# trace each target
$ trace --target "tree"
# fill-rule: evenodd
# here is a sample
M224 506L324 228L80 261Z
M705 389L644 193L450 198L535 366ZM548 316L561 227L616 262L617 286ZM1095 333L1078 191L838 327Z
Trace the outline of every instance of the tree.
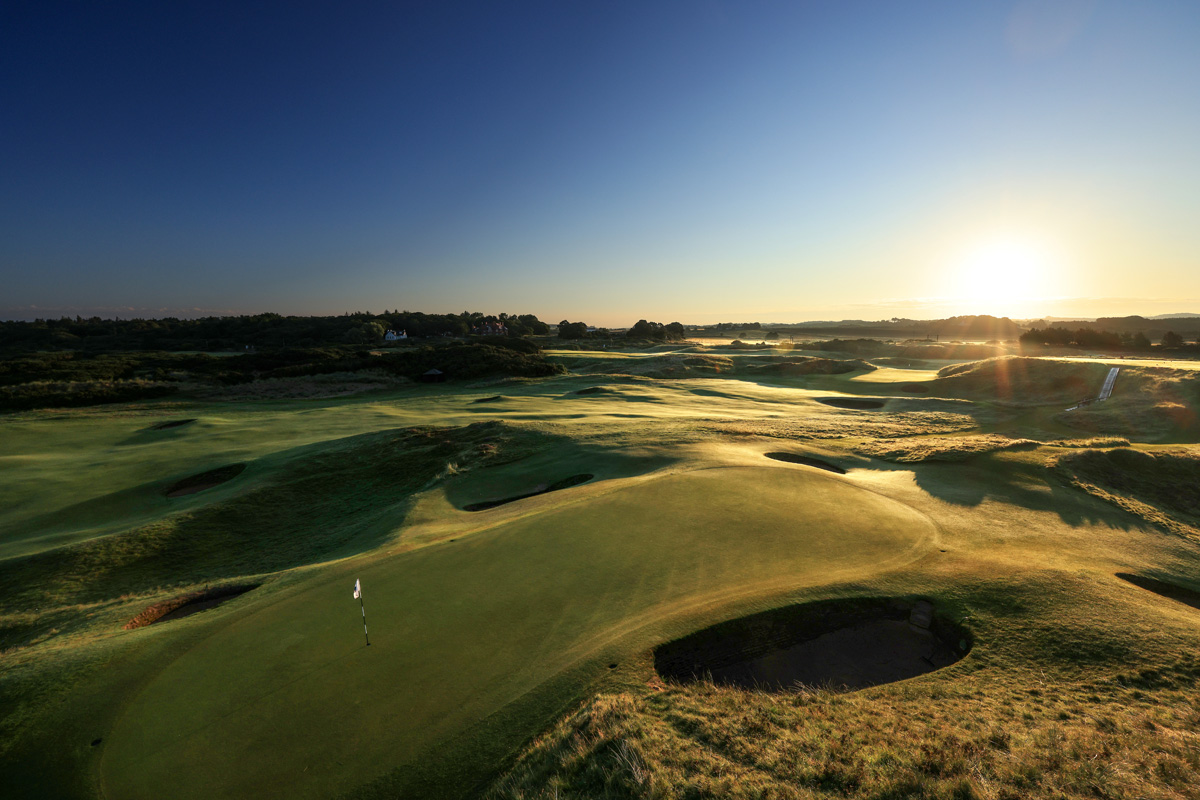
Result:
M1168 331L1162 336L1161 345L1165 348L1177 348L1183 345L1183 337L1173 331Z
M584 338L587 334L587 325L583 322L570 322L564 319L558 324L558 337L561 339L579 339Z

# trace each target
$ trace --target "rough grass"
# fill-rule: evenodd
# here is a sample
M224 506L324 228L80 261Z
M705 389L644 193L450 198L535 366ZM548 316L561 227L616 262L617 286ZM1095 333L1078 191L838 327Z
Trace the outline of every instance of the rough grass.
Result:
M1041 443L1032 439L1014 438L996 434L953 437L923 437L902 441L868 442L858 446L856 450L865 455L899 463L914 463L926 461L961 462L975 456L1002 450L1037 448Z
M822 798L829 797L1017 800L1021 798L1195 798L1200 795L1200 704L1194 691L1197 667L1183 663L1168 684L1130 690L1114 681L1100 689L1089 683L1061 686L1053 692L1010 685L1001 690L917 688L885 690L873 695L840 695L819 691L780 696L709 685L668 688L645 694L623 693L598 696L533 744L513 770L490 790L492 800L548 800L552 798Z
M1131 449L1089 450L1063 456L1057 461L1056 469L1067 482L1109 502L1165 530L1200 541L1200 457L1190 451L1149 453Z
M1194 655L1195 629L1139 630L1131 623L1145 612L1134 595L1096 597L1085 584L1045 577L1005 597L1002 592L967 600L979 638L970 656L952 667L919 678L852 693L813 690L778 694L700 683L677 685L655 680L595 696L528 745L513 765L489 789L490 800L549 800L553 798L857 798L1018 800L1022 798L1144 798L1189 800L1200 797L1200 664ZM1088 603L1105 602L1109 609L1103 630L1088 624Z
M967 414L940 412L898 411L885 414L841 410L837 413L805 415L778 419L719 421L709 423L703 428L726 435L745 436L760 436L785 439L838 439L852 437L870 437L888 439L971 430L976 427L976 421Z

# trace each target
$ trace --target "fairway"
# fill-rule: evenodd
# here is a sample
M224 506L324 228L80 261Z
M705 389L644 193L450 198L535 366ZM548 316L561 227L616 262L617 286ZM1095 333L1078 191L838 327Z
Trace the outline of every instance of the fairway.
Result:
M922 514L843 479L804 466L713 468L652 478L447 543L358 564L347 562L218 630L162 671L127 705L110 735L100 768L109 797L323 797L382 774L476 720L488 717L564 672L580 681L675 631L686 614L801 587L855 579L895 568L921 554L936 538L936 529ZM373 637L365 648L350 587L362 579Z

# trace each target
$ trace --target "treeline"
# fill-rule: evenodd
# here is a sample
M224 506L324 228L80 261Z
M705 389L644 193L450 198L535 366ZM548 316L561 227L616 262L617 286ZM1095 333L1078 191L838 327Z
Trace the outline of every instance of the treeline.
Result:
M642 319L626 330L623 335L626 339L662 341L680 341L686 338L685 326L678 322L665 324ZM611 338L614 334L607 328L590 329L586 323L563 320L558 323L558 338L568 340L575 340L587 338Z
M0 321L0 348L9 353L39 350L139 351L228 351L252 348L317 347L345 344L378 344L388 330L405 331L409 337L464 336L484 322L503 323L510 336L547 335L550 327L532 314L487 314L465 311L458 314L429 314L405 311L385 311L380 314L357 312L336 316L284 316L272 313L191 319L108 319L79 317L28 321Z
M1143 351L1150 351L1155 345L1142 331L1122 331L1118 332L1082 327L1073 330L1062 327L1038 328L1034 327L1019 336L1022 345L1035 345ZM1159 343L1161 347L1168 349L1179 349L1185 346L1184 336L1172 331L1168 331L1163 334ZM1187 349L1198 349L1195 344Z
M81 406L161 397L196 385L232 385L265 379L294 378L336 373L377 372L420 381L430 369L439 371L445 380L472 379L489 376L546 377L564 372L562 366L547 361L535 343L517 338L493 337L486 341L470 342L456 341L380 352L344 347L279 349L228 356L163 352L92 354L77 352L37 353L0 362L0 410L8 411L48 407Z

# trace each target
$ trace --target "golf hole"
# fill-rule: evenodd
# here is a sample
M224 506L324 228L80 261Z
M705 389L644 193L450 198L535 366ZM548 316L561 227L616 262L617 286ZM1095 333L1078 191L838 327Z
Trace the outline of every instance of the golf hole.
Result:
M169 421L158 424L151 427L151 430L164 430L182 426L196 421L195 417L190 419L174 420Z
M541 484L532 491L518 495L500 499L482 501L462 506L465 511L482 511L519 500L576 486L591 480L595 476L591 474L576 474L550 484Z
M846 474L846 470L834 464L812 457L803 455L784 452L770 452L763 454L768 458L784 462L802 465L830 471L839 474Z
M188 593L148 607L122 627L127 630L143 627L154 624L178 619L213 608L226 601L258 588L261 584L239 584Z
M222 484L238 476L246 467L246 463L236 463L190 476L174 483L165 490L165 494L169 499L193 494Z
M679 683L711 680L714 684L777 692L809 688L849 691L911 678L951 665L964 657L971 647L970 632L935 614L931 602L888 599L864 599L820 602L774 610L719 624L658 647L654 655L656 671L665 679Z
M874 410L883 409L885 401L876 399L866 398L854 398L847 397L843 398L817 398L818 402L834 407L846 409L859 410Z
M1115 573L1116 577L1148 591L1186 605L1196 609L1200 609L1200 592L1162 581L1128 573Z

